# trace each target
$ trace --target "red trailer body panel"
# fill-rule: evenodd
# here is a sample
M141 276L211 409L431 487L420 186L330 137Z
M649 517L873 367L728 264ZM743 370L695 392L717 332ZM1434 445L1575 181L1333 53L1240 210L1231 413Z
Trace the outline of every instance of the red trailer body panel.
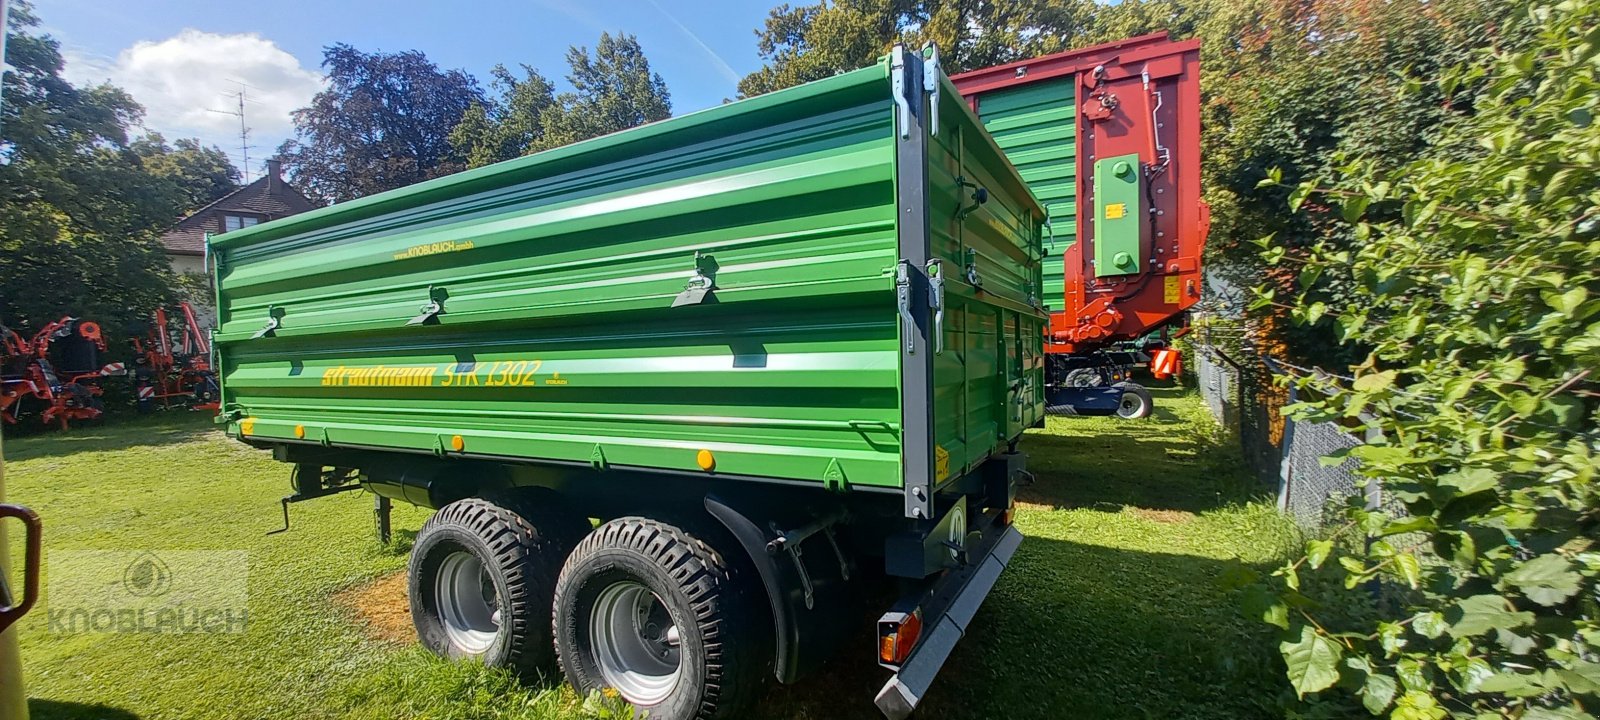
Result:
M1202 254L1209 226L1209 210L1201 200L1199 40L1171 41L1166 33L1159 33L969 72L951 78L1051 213L1052 231L1060 257L1062 298L1054 298L1052 277L1045 282L1052 313L1047 349L1054 353L1090 353L1117 342L1137 339L1181 320L1200 297ZM1095 194L1110 177L1108 160L1137 157L1138 173L1119 163L1130 192L1143 193L1136 205L1115 197L1110 182ZM1144 222L1123 223L1113 236L1114 221L1140 211ZM1119 243L1114 254L1096 246Z

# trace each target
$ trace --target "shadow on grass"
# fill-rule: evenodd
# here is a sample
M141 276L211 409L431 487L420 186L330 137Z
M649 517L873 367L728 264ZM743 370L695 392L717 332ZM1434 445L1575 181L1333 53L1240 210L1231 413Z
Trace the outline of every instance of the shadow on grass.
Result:
M1271 629L1241 616L1232 593L1222 587L1218 577L1233 563L1184 555L1148 553L1032 537L1026 540L917 711L919 718L1264 718L1282 716L1277 703L1285 686ZM834 659L813 677L767 692L753 716L767 720L879 718L871 701L889 674L874 662L872 618L863 618Z
M138 716L126 710L100 704L89 704L54 700L30 699L28 703L28 712L31 720L137 720Z
M217 428L210 413L184 410L171 410L147 416L118 416L94 425L77 426L65 431L43 432L15 438L8 433L5 439L5 455L8 460L19 461L37 458L69 456L81 452L107 452L142 446L154 446L196 440Z
M1036 481L1019 489L1020 501L1065 508L1094 507L1113 509L1128 506L1157 510L1201 512L1250 499L1265 490L1255 484L1230 440L1210 434L1160 403L1182 396L1182 389L1151 389L1158 406L1153 417L1138 420L1098 417L1051 417L1046 428L1029 432L1020 446L1029 454L1029 467Z

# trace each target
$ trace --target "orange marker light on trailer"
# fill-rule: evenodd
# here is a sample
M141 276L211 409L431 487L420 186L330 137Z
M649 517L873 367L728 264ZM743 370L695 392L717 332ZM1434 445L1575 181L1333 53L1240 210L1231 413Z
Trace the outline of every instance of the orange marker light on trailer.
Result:
M906 615L897 622L886 622L879 620L879 661L891 665L901 665L906 661L920 638L921 630L921 613L920 609Z
M294 429L294 434L297 439L303 439L305 436L305 429L303 425L296 425Z
M462 451L464 448L464 438L459 435L454 435L451 440L451 447L456 451Z
M703 470L710 471L715 468L715 458L711 451L704 449L700 449L696 456L697 465Z
M255 418L251 418L247 417L239 421L239 431L241 435L252 435L254 430Z

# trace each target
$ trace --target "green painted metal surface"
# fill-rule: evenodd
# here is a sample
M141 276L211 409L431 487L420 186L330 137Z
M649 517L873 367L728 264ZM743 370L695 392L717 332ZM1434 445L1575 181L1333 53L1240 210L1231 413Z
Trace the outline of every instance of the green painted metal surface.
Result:
M1140 236L1146 212L1139 157L1136 153L1095 160L1094 172L1094 257L1096 276L1101 277L1139 273L1145 260L1142 254Z
M212 238L220 312L216 338L229 431L263 442L292 442L702 472L700 450L710 450L714 473L816 482L819 487L901 486L900 326L894 287L896 245L894 100L885 63L852 73ZM981 292L954 283L935 389L939 441L955 475L1016 438L1042 411L1042 378L1029 382L1044 319L1027 303L1038 295L1041 209L946 80L929 209L937 250L958 277L973 263L984 281ZM990 201L964 213L958 176L988 188ZM695 285L712 288L701 303L682 304L679 296Z
M1076 241L1076 130L1073 116L1076 107L1074 78L1069 76L1058 80L1028 84L984 94L978 108L982 121L1048 212L1050 222L1045 245L1047 252L1043 271L1045 304L1057 310L1065 291L1062 251Z

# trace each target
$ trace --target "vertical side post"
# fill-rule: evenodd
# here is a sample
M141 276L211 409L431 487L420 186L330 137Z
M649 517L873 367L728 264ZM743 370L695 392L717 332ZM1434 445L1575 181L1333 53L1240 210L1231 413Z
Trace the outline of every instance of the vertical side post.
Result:
M925 95L923 59L920 54L897 44L891 55L891 83L896 113L896 156L895 160L898 256L901 288L901 353L902 461L906 518L929 519L933 517L932 487L934 471L933 358L927 265L931 257L927 200L928 188L928 103Z

